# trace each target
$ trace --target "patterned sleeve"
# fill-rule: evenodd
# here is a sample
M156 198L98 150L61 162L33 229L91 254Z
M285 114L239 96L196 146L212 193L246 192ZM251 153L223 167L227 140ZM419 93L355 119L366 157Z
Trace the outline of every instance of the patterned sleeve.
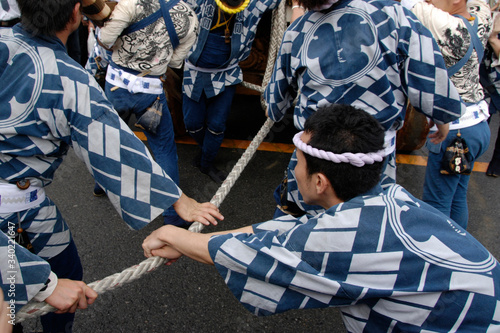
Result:
M142 141L133 133L129 127L118 115L100 88L90 75L82 69L85 74L87 84L82 84L69 81L64 83L65 96L77 96L76 100L69 99L65 102L69 109L76 109L68 114L68 121L71 125L71 142L76 153L84 162L96 181L107 193L109 199L119 213L122 219L133 229L141 229L179 199L181 190L155 161ZM76 89L76 91L65 91Z
M209 240L209 252L219 272L232 292L247 309L255 315L269 315L286 311L291 309L327 307L334 305L351 304L353 301L343 288L341 282L331 276L325 277L320 269L302 259L303 248L295 247L298 243L293 242L289 243L291 230L295 231L293 237L299 237L306 244L311 231L308 226L296 220L297 225L287 232L283 233L279 230L260 232L253 234L247 234L243 233L214 236ZM263 227L274 221L269 221L259 226Z
M268 117L277 122L282 120L287 111L293 106L292 104L294 99L297 95L297 85L295 76L291 64L292 55L291 55L294 37L290 33L285 32L277 57L276 61L270 81L264 92L264 98L267 105Z
M10 305L14 305L17 312L43 288L51 272L50 266L47 262L15 243L13 236L15 227L9 228L8 235L0 231L0 271L1 285L4 296L4 300Z
M298 219L293 217L290 215L286 215L276 219L265 222L255 224L252 226L254 233L272 231L277 231L279 236L291 229L300 224L306 223L307 219L306 215Z
M444 60L439 47L430 31L415 17L413 13L402 7L398 7L405 12L405 16L408 21L410 28L403 27L400 43L400 49L406 53L406 58L403 65L405 70L401 72L401 80L406 89L410 103L418 110L437 123L448 123L457 119L464 113L466 107L461 98L456 88L450 80ZM413 10L422 5L427 5L424 3L418 3ZM422 50L433 50L424 53Z

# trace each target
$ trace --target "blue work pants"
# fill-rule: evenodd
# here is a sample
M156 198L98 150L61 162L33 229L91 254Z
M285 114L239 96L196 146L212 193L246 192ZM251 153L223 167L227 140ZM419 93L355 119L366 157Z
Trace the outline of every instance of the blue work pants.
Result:
M450 130L447 137L441 144L435 145L428 140L426 145L429 149L429 153L426 170L423 193L423 201L434 207L452 219L465 229L467 228L468 218L467 192L470 175L454 174L449 175L440 173L442 159L446 149L453 139L457 136L458 130ZM465 140L472 157L471 169L475 162L488 148L490 139L490 130L486 120L476 125L460 129L460 134Z

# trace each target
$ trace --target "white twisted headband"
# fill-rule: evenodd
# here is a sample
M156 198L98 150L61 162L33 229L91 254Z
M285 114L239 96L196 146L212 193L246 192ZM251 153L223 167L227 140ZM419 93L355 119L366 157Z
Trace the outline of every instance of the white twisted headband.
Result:
M300 137L304 132L302 131L294 135L293 141L294 145L299 149L305 153L314 157L334 162L335 163L349 163L360 168L366 164L372 164L376 162L381 162L385 155L384 149L377 152L366 153L352 153L348 152L340 154L336 154L331 152L318 149L311 146L302 141Z

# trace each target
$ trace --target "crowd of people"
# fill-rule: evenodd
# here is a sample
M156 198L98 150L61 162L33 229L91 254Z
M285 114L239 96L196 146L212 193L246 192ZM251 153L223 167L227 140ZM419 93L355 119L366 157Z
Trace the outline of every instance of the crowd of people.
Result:
M278 7L279 0L120 0L104 23L100 21L90 53L100 53L105 59L106 80L100 84L95 79L97 59L90 59L86 70L68 54L68 41L80 27L86 9L80 0L0 0L0 73L4 83L0 89L0 273L4 299L18 311L31 300L47 302L59 311L40 317L44 332L71 332L75 310L89 307L99 296L82 281L83 269L73 237L58 207L44 192L71 147L95 179L94 195L106 195L125 223L133 229L140 229L162 214L164 225L145 239L143 245L145 256L161 256L174 261L183 255L215 267L237 299L255 315L269 315L293 309L339 306L348 332L399 331L493 331L499 327L500 268L496 259L468 231L467 189L473 164L490 145L489 119L500 96L500 23L485 0L301 0L292 0L292 20L283 37L271 79L263 94L267 116L278 123L291 111L297 133L292 141L296 148L274 194L277 206L272 220L229 231L198 234L186 230L194 220L210 226L225 218L213 204L197 202L181 191L173 124L162 84L168 67L183 72L183 112L185 128L200 148L192 163L218 185L228 176L213 164L224 135L235 91L243 76L239 63L249 56L259 21L265 12ZM421 201L396 183L396 133L403 125L408 102L433 125L425 146L429 153ZM150 150L132 132L127 122L132 113L146 134ZM495 177L500 174L498 144L486 174ZM22 325L11 322L14 332L23 332ZM13 283L17 287L14 299L8 291Z

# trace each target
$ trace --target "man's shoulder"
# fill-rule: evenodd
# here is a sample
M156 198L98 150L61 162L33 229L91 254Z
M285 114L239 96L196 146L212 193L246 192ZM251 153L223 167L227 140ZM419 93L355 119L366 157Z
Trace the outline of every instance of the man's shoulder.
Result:
M369 191L352 199L347 202L352 205L358 205L362 206L367 204L372 205L378 205L377 202L379 202L379 205L386 205L387 200L395 201L400 203L404 202L416 206L420 206L420 200L415 197L408 191L402 186L397 184L393 184L386 186L385 185L383 189L380 185L377 185Z

